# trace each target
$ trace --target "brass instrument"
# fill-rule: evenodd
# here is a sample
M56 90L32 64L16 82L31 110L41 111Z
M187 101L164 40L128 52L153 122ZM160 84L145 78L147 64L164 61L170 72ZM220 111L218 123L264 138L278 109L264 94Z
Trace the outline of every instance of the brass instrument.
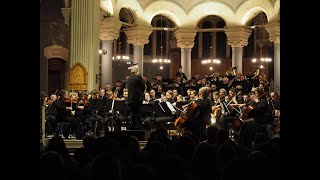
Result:
M239 77L237 76L236 76L231 80L230 81L228 85L229 88L233 82Z
M237 67L230 67L225 74L227 76L236 76L237 75L236 71Z
M260 73L260 68L257 68L257 69L254 74L254 76L250 79L253 79L257 77Z

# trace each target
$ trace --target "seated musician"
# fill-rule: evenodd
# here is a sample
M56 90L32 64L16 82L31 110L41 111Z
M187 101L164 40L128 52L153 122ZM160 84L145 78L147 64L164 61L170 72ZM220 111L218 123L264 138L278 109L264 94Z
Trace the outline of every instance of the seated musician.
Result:
M119 92L118 96L121 97L123 93L122 81L120 80L118 80L115 85L111 90L114 92L116 91Z
M107 126L107 120L105 120L106 115L105 108L106 98L104 89L100 89L99 91L99 95L97 96L95 105L93 111L94 119L93 133L98 136L101 134L103 129L104 129L106 133L109 130ZM112 91L107 91L110 97L109 98L112 96Z
M166 101L171 102L169 103L174 103L175 101L173 98L173 91L172 90L168 90L166 93Z
M128 95L128 90L129 89L125 88L124 87L122 97L118 99L121 101L127 101Z
M121 101L124 103L124 109L123 107L114 118L115 118L115 124L114 126L115 130L121 130L121 124L126 124L126 129L130 128L129 127L129 123L131 122L130 115L130 109L128 105L127 106L128 90L127 88L124 88L123 93L123 97L118 100Z
M221 106L221 113L222 115L220 120L221 124L220 124L223 129L228 130L230 127L231 129L231 124L232 124L236 117L237 113L234 109L233 104L237 104L229 97L231 96L227 95L224 97L224 101L222 101Z
M210 100L208 97L210 92L210 88L208 87L201 87L199 90L197 103L199 104L199 115L194 119L187 122L185 127L185 131L191 131L200 141L204 141L206 138L205 132L206 128L206 125L210 124L211 118L211 109ZM187 107L186 105L185 110L188 111L188 106Z
M280 111L280 98L278 94L276 92L272 91L270 94L270 98L268 100L269 105L271 110L272 110L273 116L277 117L281 116L279 115Z
M161 97L156 96L156 91L154 89L150 89L149 93L150 95L150 99L155 100Z
M92 129L92 119L93 117L91 109L89 107L89 101L86 94L82 91L78 91L78 99L76 108L75 113L75 118L79 118L78 119L82 124L80 131L83 135L90 132ZM83 132L82 130L83 128Z
M60 98L56 100L56 104L55 105L57 113L56 119L58 123L62 123L63 122L68 124L63 124L62 131L62 133L65 138L69 138L70 132L72 136L75 136L79 125L79 122L73 116L71 111L75 110L76 103L72 103L71 105L72 99L65 90L61 90L59 94Z
M190 101L195 100L197 100L198 99L197 92L196 90L191 90L189 98Z
M177 99L177 97L179 94L177 89L173 89L172 92L172 98L175 102Z
M240 129L240 131L239 144L242 145L246 146L250 148L252 144L253 140L254 137L256 133L266 133L266 135L270 136L269 134L269 130L267 127L272 124L274 119L266 98L264 93L263 90L256 89L253 93L252 98L252 102L249 107L253 107L249 114L249 118L244 120Z
M218 91L214 91L213 93L212 91L212 98L211 105L213 116L213 117L216 121L216 123L218 126L220 122L221 108L221 104L219 96L219 92Z
M53 94L49 97L51 98L47 100L47 103L45 111L45 121L46 119L45 126L45 132L46 136L53 135L57 127L57 123L56 116L57 115L56 108L56 104L57 96L54 94Z

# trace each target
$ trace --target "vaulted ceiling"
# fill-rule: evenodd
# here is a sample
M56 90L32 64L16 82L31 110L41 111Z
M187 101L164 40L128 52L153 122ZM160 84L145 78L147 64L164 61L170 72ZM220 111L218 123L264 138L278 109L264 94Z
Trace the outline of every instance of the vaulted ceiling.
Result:
M264 12L267 17L269 22L274 21L279 21L280 0L100 0L101 7L105 12L111 16L118 17L121 8L126 8L130 10L135 18L135 22L138 24L150 24L154 16L161 14L172 20L178 27L195 28L200 20L209 15L215 15L221 17L226 23L227 27L238 26L243 26L258 14Z

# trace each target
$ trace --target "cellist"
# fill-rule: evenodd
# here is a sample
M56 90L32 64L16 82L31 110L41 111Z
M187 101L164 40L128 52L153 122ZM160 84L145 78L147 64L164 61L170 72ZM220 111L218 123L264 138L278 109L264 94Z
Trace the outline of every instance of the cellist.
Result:
M244 120L240 129L239 145L240 144L251 148L252 142L255 135L255 134L260 132L263 133L267 133L266 128L268 124L272 124L272 123L274 119L266 98L266 92L265 94L262 90L256 89L253 92L252 98L252 102L250 106L251 107L253 107L249 115L253 118L246 119L242 119Z
M206 87L201 87L198 92L198 98L197 102L199 106L199 115L195 117L196 118L192 120L187 122L185 126L185 131L191 131L200 141L204 141L206 138L205 132L206 128L206 125L210 124L211 118L211 105L209 97L210 89L211 88L204 86ZM184 110L188 110L188 106L184 108L186 109Z

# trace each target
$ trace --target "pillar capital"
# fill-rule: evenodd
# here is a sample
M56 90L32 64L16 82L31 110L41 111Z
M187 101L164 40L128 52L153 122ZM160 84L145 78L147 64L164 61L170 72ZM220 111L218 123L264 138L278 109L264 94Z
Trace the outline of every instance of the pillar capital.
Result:
M192 48L194 45L194 39L196 35L196 30L187 30L179 29L174 32L174 34L177 40L177 46L180 48Z
M129 44L133 44L135 46L144 46L144 45L149 43L149 37L152 32L151 28L142 26L138 26L136 27L132 27L125 31L125 33L127 37L127 41Z
M227 29L225 32L227 37L227 43L233 47L243 47L247 45L248 43L248 39L252 32L252 30L251 29L241 28L235 28L231 29Z
M103 40L113 40L118 38L119 36L119 31L121 27L121 24L119 20L115 18L111 17L107 18L103 18L101 21L100 26L100 39Z
M269 34L269 40L275 44L280 44L280 22L274 22L276 23L271 23L265 26L265 27Z
M71 8L61 8L62 13L64 17L64 21L65 19L64 23L68 25L69 25L71 12Z

